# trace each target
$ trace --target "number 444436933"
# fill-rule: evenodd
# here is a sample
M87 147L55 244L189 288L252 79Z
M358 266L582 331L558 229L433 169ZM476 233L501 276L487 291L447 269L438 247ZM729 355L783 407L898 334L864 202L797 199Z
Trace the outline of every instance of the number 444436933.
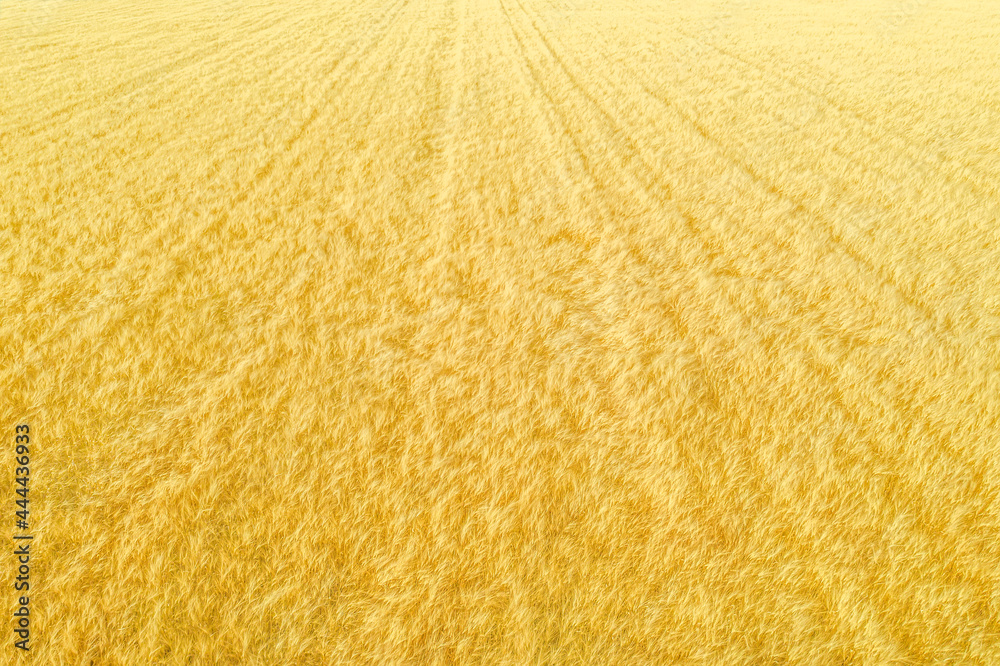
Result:
M17 426L15 430L16 460L18 466L16 470L16 492L19 497L16 501L18 509L16 513L17 520L16 524L19 530L28 530L29 503L30 451L29 446L30 442L29 425L23 424Z

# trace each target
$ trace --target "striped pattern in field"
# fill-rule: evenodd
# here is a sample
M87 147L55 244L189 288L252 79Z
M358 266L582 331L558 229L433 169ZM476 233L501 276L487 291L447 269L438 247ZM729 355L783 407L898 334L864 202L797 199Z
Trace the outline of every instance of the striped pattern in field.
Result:
M449 663L997 663L1000 648L1000 6L987 1L853 0L487 0L231 1L0 0L0 299L4 429L27 418L41 435L32 503L38 539L37 663Z

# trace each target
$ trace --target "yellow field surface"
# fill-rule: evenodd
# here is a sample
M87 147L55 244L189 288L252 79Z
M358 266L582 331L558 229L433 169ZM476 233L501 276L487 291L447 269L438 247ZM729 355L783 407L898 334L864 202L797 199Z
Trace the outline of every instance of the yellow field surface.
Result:
M1000 3L979 0L688 0L151 0L0 0L0 506L5 507L0 607L9 619L17 606L15 535L31 533L30 654L15 647L15 623L2 623L0 663L71 664L1000 664ZM30 520L17 527L15 427L30 426Z

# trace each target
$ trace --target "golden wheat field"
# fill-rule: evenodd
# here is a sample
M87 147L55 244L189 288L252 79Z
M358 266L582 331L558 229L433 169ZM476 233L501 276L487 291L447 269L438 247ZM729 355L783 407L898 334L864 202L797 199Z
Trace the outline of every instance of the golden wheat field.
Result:
M0 502L4 508L2 664L596 664L1000 664L1000 4L983 0L284 0L0 0L0 462Z

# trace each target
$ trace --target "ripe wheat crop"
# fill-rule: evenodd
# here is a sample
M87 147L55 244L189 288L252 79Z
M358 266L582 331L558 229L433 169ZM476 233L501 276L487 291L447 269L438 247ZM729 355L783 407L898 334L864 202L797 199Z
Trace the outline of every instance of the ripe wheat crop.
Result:
M0 663L75 664L1000 664L1000 4L980 0L283 0L0 0L0 500L9 535L31 531L30 654L14 646L16 623L3 630ZM16 492L15 426L31 426L30 491ZM16 608L17 560L8 554L0 566L3 612ZM30 518L15 530L16 500L30 496Z

